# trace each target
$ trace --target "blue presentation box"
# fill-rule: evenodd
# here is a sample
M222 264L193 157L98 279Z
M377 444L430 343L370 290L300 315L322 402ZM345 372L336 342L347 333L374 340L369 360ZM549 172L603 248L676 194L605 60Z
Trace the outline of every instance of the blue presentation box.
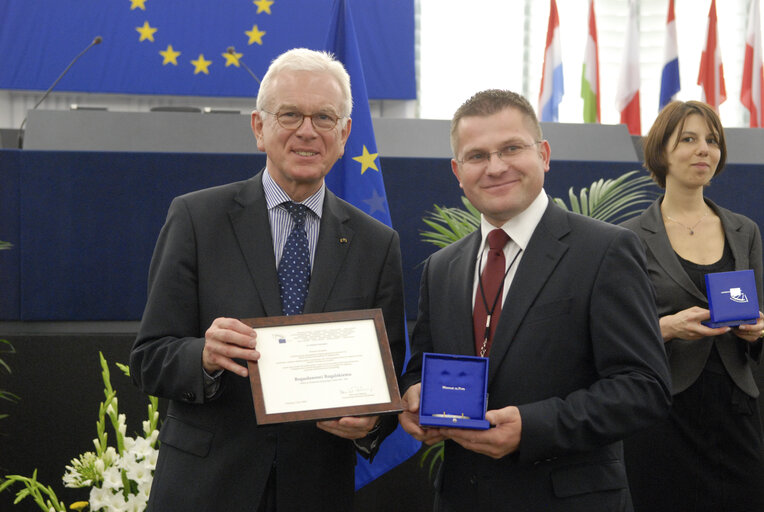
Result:
M711 317L709 321L702 321L704 325L714 328L726 326L737 326L741 324L755 324L759 316L758 298L754 273L751 269L727 272L711 273L705 275L707 295Z
M475 429L489 429L491 424L485 419L487 397L488 358L482 357L444 354L424 353L423 358L420 401L420 425L427 427L453 427Z

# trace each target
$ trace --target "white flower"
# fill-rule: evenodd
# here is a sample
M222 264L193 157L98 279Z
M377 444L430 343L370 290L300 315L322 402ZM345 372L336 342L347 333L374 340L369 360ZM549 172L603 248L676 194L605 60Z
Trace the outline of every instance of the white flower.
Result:
M147 464L133 460L123 460L123 467L129 479L135 482L140 486L147 485L152 479L152 469Z
M110 446L103 452L102 459L106 467L110 467L110 466L114 465L119 458L119 455L114 447Z
M105 431L100 433L102 440L94 439L95 452L87 452L72 460L63 477L64 484L68 487L90 487L89 508L92 512L142 512L146 509L153 481L153 474L158 457L158 449L153 447L157 444L159 432L156 426L159 414L152 402L150 406L151 420L143 421L143 436L131 437L126 435L126 414L118 414L118 401L113 394L108 406L99 410L99 430L104 422L106 413L117 422L111 424L116 434L116 438L123 448L120 454L114 446L109 446ZM104 371L104 379L108 379L108 374ZM105 380L108 389L109 383Z
M100 481L102 472L98 472L96 464L98 460L94 452L87 452L80 455L80 457L71 460L71 465L67 466L63 478L63 482L66 487L75 488L88 487L92 485L94 481Z
M106 511L111 512L126 512L128 509L126 505L126 502L121 492L116 494L111 493L107 496L107 500Z
M142 495L138 495L130 494L127 499L125 505L125 510L129 512L142 512L146 507L147 503L147 499L144 499Z
M107 412L110 416L111 415L115 414L118 409L118 401L116 396L114 396L112 400L109 404L107 408Z
M119 414L118 417L118 430L121 435L124 436L126 432L126 415L124 414Z
M153 471L156 467L157 462L158 458L158 453L159 453L157 449L153 449L151 454L150 455L146 460L146 462L152 470Z
M109 506L110 501L110 497L113 493L109 490L98 487L92 487L89 496L89 502L91 511L96 511L101 510Z
M123 487L122 477L121 470L116 465L108 468L104 471L103 478L103 483L102 485L104 489L108 489L116 491L120 491Z
M94 465L95 470L99 475L103 475L105 468L105 464L104 459L100 458L95 460Z
M140 437L136 439L130 438L130 446L128 449L127 442L127 437L125 443L126 452L132 453L137 459L141 459L148 458L152 453L155 450L152 446L150 440Z

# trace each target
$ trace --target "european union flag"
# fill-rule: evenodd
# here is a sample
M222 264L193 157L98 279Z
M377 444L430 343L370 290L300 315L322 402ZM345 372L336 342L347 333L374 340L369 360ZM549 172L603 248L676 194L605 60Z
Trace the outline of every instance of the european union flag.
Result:
M358 47L350 6L348 0L336 0L333 6L330 27L325 48L336 56L344 65L350 76L354 107L352 115L352 127L343 158L338 161L325 179L327 185L334 193L387 225L392 226L373 129L362 62ZM357 490L409 458L422 446L399 427L383 442L373 464L358 456L355 480Z
M57 90L107 93L255 97L259 85L244 70L243 63L261 77L275 57L293 47L321 48L330 19L330 0L228 0L221 2L206 0L163 1L159 0L35 0L0 2L0 53L3 57L3 67L0 73L0 88L45 90L72 59L98 35L104 42L87 53L57 86ZM361 21L365 38L361 50L364 61L369 63L370 93L373 98L415 99L413 0L363 0Z

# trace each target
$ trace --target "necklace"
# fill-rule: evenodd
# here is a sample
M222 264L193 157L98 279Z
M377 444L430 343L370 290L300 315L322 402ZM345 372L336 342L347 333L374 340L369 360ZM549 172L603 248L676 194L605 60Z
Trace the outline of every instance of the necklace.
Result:
M710 211L709 209L695 224L690 227L682 223L666 214L663 215L668 219L680 225L689 231L689 235L694 235L695 231L694 230L700 223L703 219L709 215Z

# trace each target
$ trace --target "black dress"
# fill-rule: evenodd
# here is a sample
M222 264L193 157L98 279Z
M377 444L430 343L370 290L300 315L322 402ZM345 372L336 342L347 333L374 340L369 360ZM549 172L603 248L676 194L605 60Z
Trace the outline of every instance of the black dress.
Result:
M761 424L756 399L743 392L732 380L724 367L715 345L700 376L690 387L674 396L670 415L659 424L625 441L625 453L635 512L700 512L764 511L764 448ZM700 290L705 290L705 273L734 270L734 259L726 243L724 253L719 262L709 265L699 265L685 260L677 255L685 271Z

